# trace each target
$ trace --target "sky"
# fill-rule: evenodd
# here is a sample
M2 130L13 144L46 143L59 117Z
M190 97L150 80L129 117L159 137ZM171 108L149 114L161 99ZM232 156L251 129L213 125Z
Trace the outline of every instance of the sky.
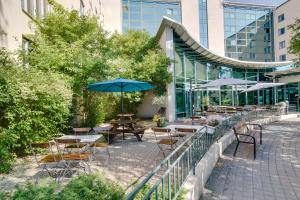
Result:
M281 4L287 0L226 0L224 1L233 2L248 3L260 4L271 5L277 6Z

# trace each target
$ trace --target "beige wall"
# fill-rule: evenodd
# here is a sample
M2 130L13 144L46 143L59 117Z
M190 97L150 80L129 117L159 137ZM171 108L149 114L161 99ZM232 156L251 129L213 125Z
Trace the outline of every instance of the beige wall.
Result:
M103 16L103 25L105 29L111 32L118 31L116 32L122 33L122 7L121 0L102 0Z
M32 27L32 18L27 15L21 8L21 0L0 0L0 47L5 47L12 51L17 49L22 43L22 35L30 34L33 30ZM99 22L103 24L105 29L109 31L121 31L121 0L82 0L84 7L84 13L93 15L99 18ZM71 9L80 10L80 0L55 0L66 8ZM105 9L102 8L105 6Z
M291 75L287 76L283 76L278 78L278 82L283 83L296 83L300 81L300 75Z
M291 36L291 31L288 30L287 26L294 23L296 18L300 18L300 10L299 12L300 6L300 0L289 0L289 1L283 4L276 9L274 13L274 26L275 42L274 47L275 45L275 60L279 62L279 56L283 54L287 54L287 60L291 60L296 57L288 53L289 40ZM278 30L283 27L285 27L286 31L287 32L283 35L279 36L278 34ZM286 47L282 49L279 49L279 42L285 40L286 42ZM285 19L284 21L280 22L278 22L278 16L282 14L284 13Z
M208 18L208 31L209 49L214 52L220 55L224 56L224 15L223 4L223 0L207 0Z
M0 47L5 47L11 50L14 50L18 48L22 41L22 34L24 34L31 33L30 26L31 19L22 11L21 5L21 1L19 0L0 0Z
M199 23L199 6L198 1L200 0L182 0L182 4L181 2L182 8L182 23L192 37L198 42L200 42Z

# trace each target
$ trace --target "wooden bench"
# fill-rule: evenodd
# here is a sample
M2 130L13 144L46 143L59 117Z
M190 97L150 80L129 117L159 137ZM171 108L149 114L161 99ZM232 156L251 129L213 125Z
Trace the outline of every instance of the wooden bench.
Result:
M255 137L258 133L259 134L260 140L260 144L262 144L262 126L258 124L248 124L245 122L238 122L233 128L234 133L237 140L237 144L234 152L234 156L235 156L240 143L252 144L253 145L253 149L254 159L256 158L256 141Z

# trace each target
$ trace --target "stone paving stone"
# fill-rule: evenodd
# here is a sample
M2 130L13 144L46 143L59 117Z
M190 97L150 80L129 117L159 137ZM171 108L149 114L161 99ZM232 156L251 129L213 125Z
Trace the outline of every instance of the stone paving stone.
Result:
M270 124L263 127L263 144L257 146L257 158L253 161L253 148L251 145L241 144L238 150L236 158L232 156L236 145L236 142L229 146L224 152L224 156L220 158L209 179L205 187L204 193L201 199L206 200L222 199L231 200L288 200L300 200L300 118L296 118Z

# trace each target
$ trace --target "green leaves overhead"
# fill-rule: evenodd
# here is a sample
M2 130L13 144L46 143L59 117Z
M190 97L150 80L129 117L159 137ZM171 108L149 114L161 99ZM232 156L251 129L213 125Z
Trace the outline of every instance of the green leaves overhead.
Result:
M292 32L292 36L289 43L290 43L290 46L288 48L290 53L295 54L297 58L296 59L297 62L300 63L300 19L297 19L294 24L290 25L289 28L291 31Z

